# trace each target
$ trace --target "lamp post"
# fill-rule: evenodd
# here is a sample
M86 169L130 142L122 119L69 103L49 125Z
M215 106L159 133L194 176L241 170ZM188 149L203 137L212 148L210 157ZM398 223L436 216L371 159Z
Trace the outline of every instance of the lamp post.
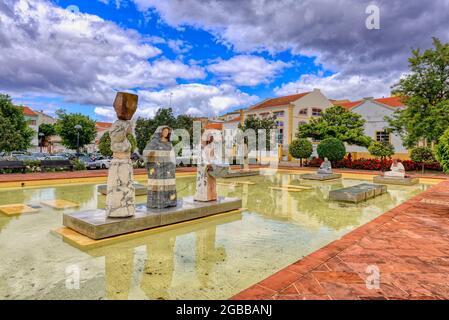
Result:
M79 139L80 131L82 128L82 126L78 124L73 127L77 130L77 154L79 157Z
M39 131L38 137L39 135L40 143L40 153L42 153L43 141L44 135L45 137L44 133L40 132Z

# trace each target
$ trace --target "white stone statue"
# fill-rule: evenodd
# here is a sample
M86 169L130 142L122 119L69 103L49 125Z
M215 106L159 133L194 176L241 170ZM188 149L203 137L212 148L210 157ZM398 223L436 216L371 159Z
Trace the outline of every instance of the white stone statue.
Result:
M397 161L395 158L395 161L394 159L390 168L390 171L384 173L385 178L386 177L403 178L405 177L405 169L402 163Z
M321 167L317 170L317 174L332 174L332 167L331 162L327 159L329 158L324 158L324 160L320 166Z
M113 159L111 162L108 173L106 204L105 208L108 217L119 217L121 218L133 216L135 213L135 190L133 184L133 169L132 162L130 158L131 149L131 145L127 137L132 131L132 125L130 120L137 107L137 96L126 93L118 93L114 104L119 120L114 122L109 131L111 142L111 149L113 153Z

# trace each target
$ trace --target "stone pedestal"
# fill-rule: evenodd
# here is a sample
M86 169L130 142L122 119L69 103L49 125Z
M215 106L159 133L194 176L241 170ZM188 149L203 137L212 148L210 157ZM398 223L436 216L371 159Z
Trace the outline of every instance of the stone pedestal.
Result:
M373 178L373 183L385 184L400 185L404 185L408 186L415 185L419 183L419 179L418 178L410 177L403 177L405 178L397 177L377 176Z
M197 202L190 196L178 200L177 206L161 209L148 208L144 205L137 205L136 214L130 217L122 219L113 219L107 214L105 210L99 209L64 214L63 219L63 225L83 235L96 240L148 229L195 219L202 218L213 215L239 209L243 206L241 199L236 198L218 197L216 201L202 202Z
M329 194L329 200L338 201L357 203L379 196L387 192L387 188L385 185L381 185L369 184L365 183L354 186L330 191Z
M108 173L106 207L105 206L106 212L109 217L129 217L135 215L135 191L133 183L133 168L131 160L129 159L112 159Z
M317 174L305 174L301 175L301 178L307 180L313 180L322 181L339 179L343 176L340 174L321 174L315 173Z

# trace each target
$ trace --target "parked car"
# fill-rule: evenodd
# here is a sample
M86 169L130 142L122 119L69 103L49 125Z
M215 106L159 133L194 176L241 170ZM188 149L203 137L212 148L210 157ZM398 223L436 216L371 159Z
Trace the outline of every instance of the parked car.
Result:
M72 160L76 158L76 155L73 153L55 153L57 154L53 154L53 156L56 156L64 158L70 160Z
M99 164L99 168L106 169L108 169L110 165L111 159L107 157L99 157L94 160L95 163Z
M46 156L44 160L70 160L66 157L61 155L50 155Z
M14 154L13 158L18 161L38 161L40 160L32 156L24 154Z
M85 165L87 169L97 169L101 168L101 164L98 162L97 162L88 156L84 155L78 158L80 162L81 162Z
M13 157L19 156L21 155L25 155L29 154L25 151L12 151L10 155Z
M32 158L33 157L37 160L46 160L46 158L50 155L48 154L37 152L33 152L35 153L31 153Z

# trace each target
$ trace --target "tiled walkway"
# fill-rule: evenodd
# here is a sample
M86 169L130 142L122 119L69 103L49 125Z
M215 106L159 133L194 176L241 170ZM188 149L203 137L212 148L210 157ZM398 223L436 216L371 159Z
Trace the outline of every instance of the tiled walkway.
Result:
M376 219L328 245L236 295L231 299L449 299L449 181L444 181L401 205L387 212ZM371 286L376 283L370 280L376 267L380 272L380 288L367 289L366 282Z

